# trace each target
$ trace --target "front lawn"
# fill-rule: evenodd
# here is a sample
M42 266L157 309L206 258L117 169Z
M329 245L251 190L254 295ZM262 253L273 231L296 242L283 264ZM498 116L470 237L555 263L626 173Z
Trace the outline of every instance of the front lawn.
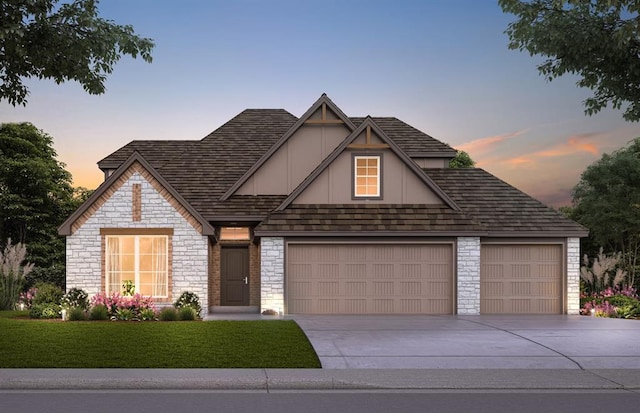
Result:
M76 322L44 321L15 318L21 312L0 312L0 368L320 368L320 362L307 338L295 322L286 320L250 321L164 322Z

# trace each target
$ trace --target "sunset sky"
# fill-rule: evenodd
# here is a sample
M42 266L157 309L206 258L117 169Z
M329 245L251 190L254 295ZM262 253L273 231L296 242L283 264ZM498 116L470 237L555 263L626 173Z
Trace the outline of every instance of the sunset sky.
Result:
M324 91L349 116L394 116L455 147L467 151L481 167L544 202L556 206L570 204L570 192L586 166L640 135L640 124L624 122L619 111L607 110L588 118L581 103L591 92L575 86L576 78L566 77L548 83L535 69L541 58L508 49L504 31L513 16L503 14L495 0L424 0L420 1L326 0L319 2L294 0L180 1L148 0L104 0L98 5L103 17L134 26L137 34L155 39L154 63L123 58L108 79L106 95L88 96L77 83L57 85L52 81L29 80L30 94L27 107L15 107L0 102L0 122L30 122L52 136L59 158L73 175L75 184L95 189L103 177L95 162L133 139L200 139L246 108L284 108L299 117Z

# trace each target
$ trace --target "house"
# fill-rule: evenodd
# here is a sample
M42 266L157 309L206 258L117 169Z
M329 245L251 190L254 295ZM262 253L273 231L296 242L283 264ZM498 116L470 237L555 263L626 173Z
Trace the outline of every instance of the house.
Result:
M58 230L67 240L67 287L79 287L90 293L120 291L123 280L134 280L137 291L168 305L186 290L197 293L205 309L216 312L235 307L252 311L272 310L286 313L413 314L579 313L579 238L587 235L586 229L481 169L452 169L447 166L457 151L394 117L348 117L324 94L299 118L282 109L247 109L200 141L133 141L97 163L106 176L103 184Z

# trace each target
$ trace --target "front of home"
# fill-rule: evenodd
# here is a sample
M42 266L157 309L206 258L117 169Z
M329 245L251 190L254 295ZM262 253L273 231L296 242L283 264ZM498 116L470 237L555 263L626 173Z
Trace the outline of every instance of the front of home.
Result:
M133 280L138 293L153 296L157 303L170 304L184 291L194 291L209 312L239 309L254 311L270 310L290 314L577 314L579 309L579 238L587 235L584 228L481 169L452 169L447 166L457 151L396 118L348 117L324 94L299 119L282 109L247 109L200 141L133 141L97 163L105 174L105 183L59 228L67 243L67 288L80 287L90 294L120 292L123 280Z

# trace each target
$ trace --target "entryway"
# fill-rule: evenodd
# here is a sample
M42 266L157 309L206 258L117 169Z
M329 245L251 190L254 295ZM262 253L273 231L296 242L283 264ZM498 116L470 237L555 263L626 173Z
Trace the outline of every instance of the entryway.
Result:
M249 250L247 246L221 246L221 295L220 300L222 306L235 306L246 307L250 305L249 296Z

